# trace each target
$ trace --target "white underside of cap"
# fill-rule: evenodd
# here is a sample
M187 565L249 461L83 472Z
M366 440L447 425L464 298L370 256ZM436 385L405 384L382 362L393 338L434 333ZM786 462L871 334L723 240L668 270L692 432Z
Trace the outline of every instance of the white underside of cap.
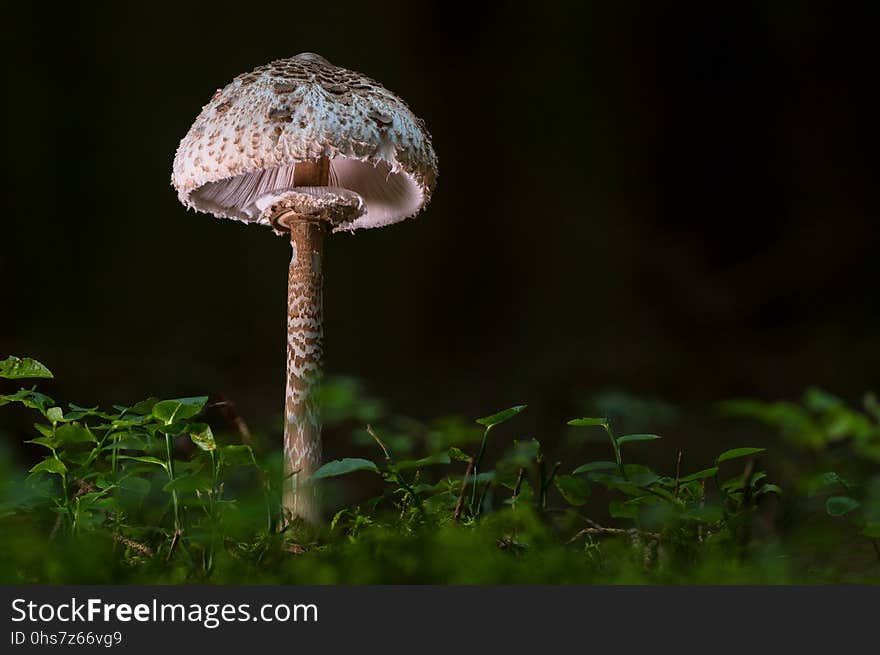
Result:
M362 228L381 227L415 215L424 204L424 193L415 179L404 171L393 172L391 165L383 161L377 163L350 158L336 157L330 161L330 187L311 187L309 193L318 193L317 189L326 189L329 195L333 189L354 193L362 200L360 212L347 214L352 218L334 225L333 231L352 231ZM197 210L251 223L271 225L266 209L287 193L306 188L293 186L295 163L248 173L205 184L189 193L188 203ZM332 203L332 197L328 195L326 200Z

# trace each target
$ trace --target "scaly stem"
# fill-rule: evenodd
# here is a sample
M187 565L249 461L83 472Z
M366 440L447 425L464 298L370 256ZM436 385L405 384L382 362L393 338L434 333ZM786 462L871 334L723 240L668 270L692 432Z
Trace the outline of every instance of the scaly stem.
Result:
M285 405L283 514L285 523L297 517L311 523L318 521L320 510L316 490L307 478L321 465L321 426L315 391L320 380L323 345L323 306L322 299L323 277L322 270L324 226L318 221L293 217L285 224L289 226L292 251L288 281L287 374Z

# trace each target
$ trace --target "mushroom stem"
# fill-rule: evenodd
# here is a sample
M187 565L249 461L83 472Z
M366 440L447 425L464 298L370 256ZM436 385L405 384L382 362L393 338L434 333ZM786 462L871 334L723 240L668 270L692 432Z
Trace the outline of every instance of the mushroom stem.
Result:
M323 276L322 267L325 224L321 219L290 213L277 222L289 229L292 251L288 279L287 365L285 404L284 452L284 483L282 499L283 520L285 524L298 517L310 523L316 523L321 515L317 489L307 479L320 466L322 453L320 412L315 399L315 392L322 374L323 334ZM312 162L297 162L294 174L294 186L320 186L329 183L329 159L322 158Z
M288 221L292 250L288 281L287 365L284 442L284 468L285 480L282 506L285 524L297 516L312 524L319 519L320 509L315 487L307 479L321 465L321 425L319 411L315 399L315 391L322 373L323 329L322 270L324 227L321 221L294 219Z

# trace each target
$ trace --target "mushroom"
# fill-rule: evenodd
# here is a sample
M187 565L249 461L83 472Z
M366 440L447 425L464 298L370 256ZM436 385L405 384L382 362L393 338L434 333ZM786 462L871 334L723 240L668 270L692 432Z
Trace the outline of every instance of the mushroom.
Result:
M402 100L376 82L358 73L331 64L318 54L304 53L272 62L239 76L214 94L179 145L173 164L172 182L184 206L213 215L271 227L277 235L289 234L292 250L288 279L287 362L284 441L285 478L282 504L286 523L297 517L313 523L320 516L317 492L307 479L321 464L321 423L314 392L322 374L323 328L322 294L324 234L385 226L416 215L428 204L437 178L436 157L423 121L415 116Z

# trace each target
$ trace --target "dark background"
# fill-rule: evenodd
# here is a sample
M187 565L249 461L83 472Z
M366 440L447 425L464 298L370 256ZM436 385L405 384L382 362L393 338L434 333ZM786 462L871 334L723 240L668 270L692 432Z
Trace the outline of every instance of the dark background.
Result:
M532 405L522 426L545 432L580 411L582 399L611 387L697 409L731 396L796 397L809 385L820 385L853 401L875 384L879 361L875 213L868 208L869 172L877 158L864 142L878 115L868 96L876 82L876 60L868 56L879 23L868 10L776 2L717 7L683 3L382 3L110 3L14 4L4 7L5 203L0 241L0 354L34 355L57 373L47 391L83 403L132 402L147 396L224 392L253 424L272 423L280 416L283 392L287 243L267 230L184 211L170 185L171 162L178 142L214 90L261 63L310 50L377 79L404 98L429 127L441 166L435 200L419 218L383 229L333 236L328 244L325 298L327 372L357 376L398 412L424 418L451 413L478 416L521 401Z

